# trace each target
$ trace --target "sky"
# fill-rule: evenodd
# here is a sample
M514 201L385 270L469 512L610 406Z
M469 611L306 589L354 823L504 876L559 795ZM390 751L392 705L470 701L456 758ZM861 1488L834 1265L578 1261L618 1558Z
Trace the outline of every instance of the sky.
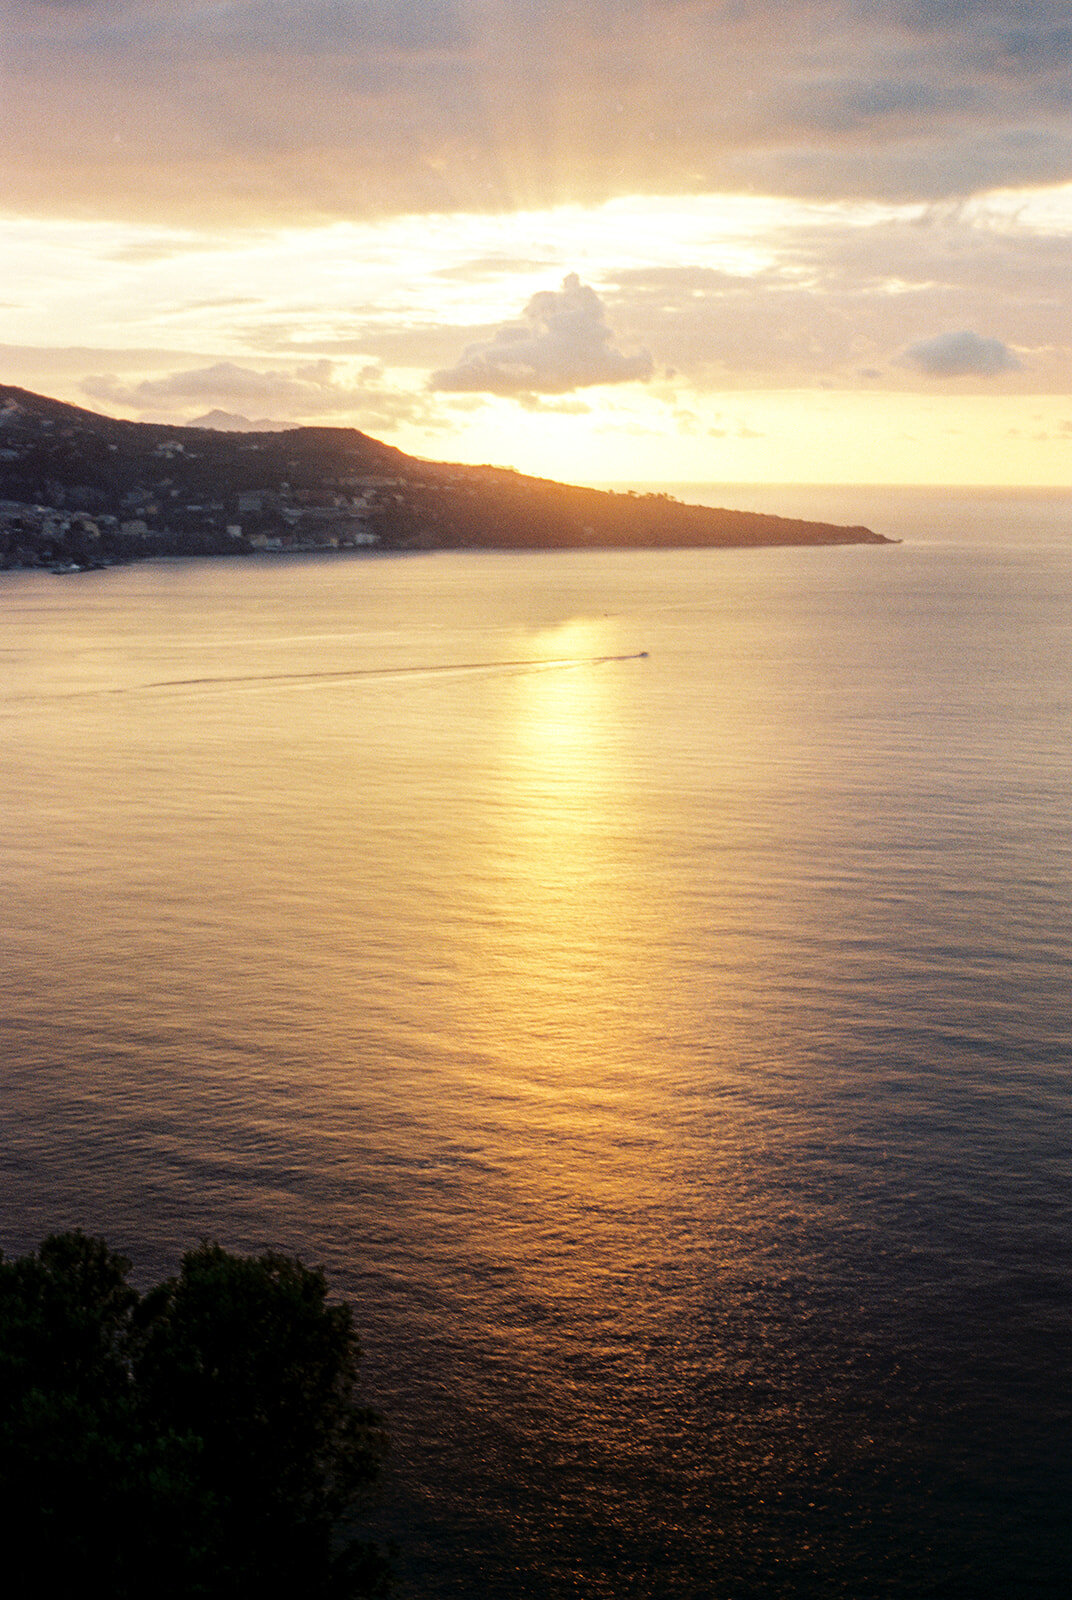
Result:
M857 482L1072 485L1072 13L1062 0L133 0L0 0L0 380L120 416L177 424L218 410L259 423L352 425L424 457L496 463L576 482Z

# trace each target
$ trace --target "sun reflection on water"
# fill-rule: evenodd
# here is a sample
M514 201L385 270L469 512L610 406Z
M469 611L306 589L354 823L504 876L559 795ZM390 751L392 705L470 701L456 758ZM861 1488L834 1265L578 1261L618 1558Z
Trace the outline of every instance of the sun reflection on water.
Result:
M638 913L628 870L628 844L637 824L630 802L628 752L623 746L621 704L631 663L599 662L598 657L614 653L610 626L598 620L579 619L543 635L539 645L550 656L579 660L578 667L518 676L505 706L498 757L498 802L490 847L494 871L487 885L492 904L489 925L505 930L501 954L510 964L520 1036L539 1034L543 1047L556 1040L574 1045L582 1017L585 1030L622 1021L618 1004L591 986L616 968L606 952L628 948ZM575 1004L586 1000L579 1017Z

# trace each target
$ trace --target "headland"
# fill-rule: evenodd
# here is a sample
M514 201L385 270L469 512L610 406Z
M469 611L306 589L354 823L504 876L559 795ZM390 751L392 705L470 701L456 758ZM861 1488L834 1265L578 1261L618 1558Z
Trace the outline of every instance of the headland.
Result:
M115 419L13 387L0 385L0 568L45 568L66 573L157 556L209 556L334 549L375 551L635 549L880 544L893 542L862 526L846 526L682 503L667 494L597 490L526 476L507 468L425 461L351 428L315 427L235 433L202 426L168 426Z

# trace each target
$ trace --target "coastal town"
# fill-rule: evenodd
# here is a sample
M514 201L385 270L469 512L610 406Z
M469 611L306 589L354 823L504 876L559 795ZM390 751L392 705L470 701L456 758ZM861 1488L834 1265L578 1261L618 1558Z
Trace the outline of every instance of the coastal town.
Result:
M465 548L540 549L886 543L870 530L684 504L663 493L618 492L571 486L523 476L509 469L421 461L354 429L307 427L275 431L223 431L206 426L167 427L118 419L0 385L0 569L40 568L69 573L155 557L243 555L322 551L410 551Z
M123 422L14 390L0 388L0 567L73 571L165 555L253 554L259 551L361 549L391 542L392 513L402 499L402 482L390 448L354 434L361 445L345 463L334 457L313 467L309 439L290 449L279 434L220 432L207 427L170 429Z

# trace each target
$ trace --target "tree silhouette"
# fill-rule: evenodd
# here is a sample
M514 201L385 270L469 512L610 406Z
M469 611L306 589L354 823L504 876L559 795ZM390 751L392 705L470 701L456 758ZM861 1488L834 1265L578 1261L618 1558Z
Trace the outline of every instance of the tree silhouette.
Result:
M207 1243L185 1255L179 1274L141 1296L127 1283L131 1263L100 1240L74 1232L50 1236L35 1253L0 1263L0 1523L6 1572L16 1594L195 1597L384 1595L388 1587L388 1564L375 1546L344 1535L348 1522L380 1466L385 1444L376 1416L353 1399L360 1350L349 1307L328 1303L325 1275L294 1258L273 1253L244 1258Z

